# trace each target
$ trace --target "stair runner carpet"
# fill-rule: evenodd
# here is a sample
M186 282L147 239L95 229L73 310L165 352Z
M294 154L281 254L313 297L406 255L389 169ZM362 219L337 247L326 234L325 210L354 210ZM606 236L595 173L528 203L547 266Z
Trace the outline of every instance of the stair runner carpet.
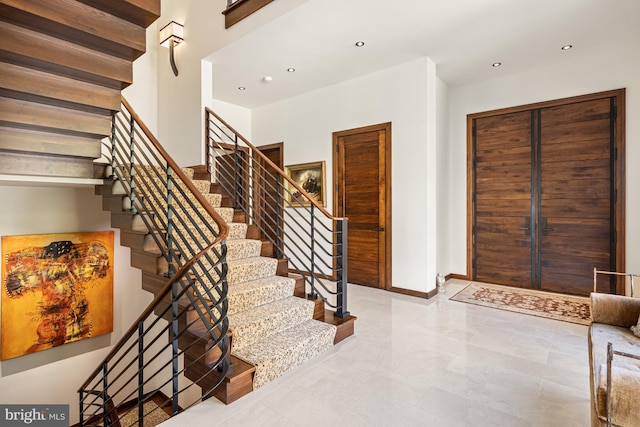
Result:
M155 402L153 400L144 402L143 411L144 416L143 423L143 427L154 427L169 419L171 416L166 412ZM121 427L138 427L138 408L136 404L123 416L119 420Z
M208 195L211 182L193 179L194 169L184 168L183 172L187 175L229 225L230 233L227 242L229 324L232 337L231 354L256 367L253 383L254 390L332 347L337 327L313 319L314 303L294 296L295 279L276 275L277 259L260 256L262 242L258 240L246 239L247 224L232 222L233 209L220 207L221 195Z

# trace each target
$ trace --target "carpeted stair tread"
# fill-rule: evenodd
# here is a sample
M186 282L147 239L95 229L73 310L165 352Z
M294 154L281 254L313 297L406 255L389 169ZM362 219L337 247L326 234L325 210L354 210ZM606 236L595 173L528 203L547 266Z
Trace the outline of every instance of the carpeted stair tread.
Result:
M220 206L222 198L222 194L212 193L202 193L202 195L205 199L225 220L225 222L232 222L234 212L234 208L228 207L222 207ZM178 204L192 209L191 203L187 202L187 197L190 197L194 208L202 206L192 194L186 191L184 196L180 191L175 191L174 196L179 203Z
M174 218L174 222L181 224L181 222L174 217L179 216L184 219L184 224L191 223L200 226L213 222L212 218L205 208L194 202L195 209L188 205L183 205L177 204L172 211L172 215ZM219 207L214 209L222 218L227 225L233 221L234 209L232 208L222 208ZM156 209L156 215L166 223L167 221L167 216L161 209Z
M198 191L203 194L209 193L211 185L211 182L206 180L196 180L192 179L191 181ZM179 185L184 186L184 183Z
M336 332L336 326L310 319L273 335L266 339L256 342L252 345L241 349L234 352L234 356L256 367L253 385L255 389L278 377L328 349L332 346Z
M145 181L150 184L153 182L161 188L164 188L166 182L167 172L163 167L155 166L147 166L149 165L141 166L139 165L135 167L137 175ZM193 173L191 173L190 182L197 188L200 193L205 194L209 193L211 185L211 182L207 180L200 180L192 179ZM186 191L186 186L177 176L175 182ZM185 172L188 178L190 173Z
M247 239L235 239L233 240L227 240L227 260L236 260L259 257L262 249L262 242L257 240ZM192 237L185 233L185 235L180 239L187 243L187 246L193 247L197 247ZM221 243L214 246L216 250L221 251Z
M294 294L295 280L287 277L277 276L270 276L261 279L239 283L230 286L228 292L228 314L230 315L289 297Z
M203 220L209 222L211 221L211 217L207 211L203 206L199 206L200 203L194 202L195 209L190 206L191 205L186 204L181 207L174 208L173 213L176 214L182 214L188 217L190 217L198 223L201 223ZM214 207L214 210L221 216L225 223L229 223L233 222L234 209L232 208Z
M289 328L293 325L301 323L312 318L314 309L314 302L297 297L291 296L289 297L233 314L228 316L229 322L229 328L232 332L233 337L231 349L232 352L239 349L249 346L257 341L262 340L281 331Z
M234 210L233 208L223 207L219 207L215 208L216 212L223 218L226 223L231 223L233 222Z
M176 227L180 229L187 239L189 235L188 229L196 236L203 235L206 240L211 241L215 239L215 236L206 228L196 226L192 224L188 227L184 227L180 222L175 222ZM227 223L229 230L229 236L233 236L233 240L244 239L247 231L247 224L241 223L235 223ZM213 222L210 224L212 229L218 232L218 228L217 223Z
M258 240L248 239L233 239L226 241L227 247L227 260L235 260L247 258L254 258L260 256L262 248L262 242Z
M193 180L194 175L195 171L193 168L184 167L180 170L191 180Z
M277 267L278 260L274 258L270 258L258 256L247 258L226 261L228 266L227 281L229 285L249 281L255 280L275 275Z
M245 223L237 223L233 222L227 224L229 228L229 234L227 238L228 240L239 239L244 239L246 236L248 225Z
M222 199L222 195L217 193L206 193L202 194L207 202L216 209L216 210L220 208ZM179 191L175 191L175 196L180 204L187 205L186 198ZM195 201L194 203L197 207L198 204ZM188 193L185 191L186 195L191 193Z

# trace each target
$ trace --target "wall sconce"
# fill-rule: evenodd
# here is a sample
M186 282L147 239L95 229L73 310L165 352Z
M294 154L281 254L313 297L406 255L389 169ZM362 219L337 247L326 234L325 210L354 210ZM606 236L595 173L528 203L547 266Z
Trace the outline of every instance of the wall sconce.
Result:
M172 21L160 30L160 45L164 47L168 47L170 50L170 63L175 76L178 76L178 71L177 67L175 63L174 52L174 46L178 45L184 40L183 35L184 26L175 22L176 21Z

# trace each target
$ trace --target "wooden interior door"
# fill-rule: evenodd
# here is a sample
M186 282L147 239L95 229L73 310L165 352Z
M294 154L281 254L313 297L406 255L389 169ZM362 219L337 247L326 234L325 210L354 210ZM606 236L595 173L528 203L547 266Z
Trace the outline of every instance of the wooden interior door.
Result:
M625 211L624 205L624 89L471 115L467 119L471 130L469 143L470 207L470 278L480 281L588 296L593 289L593 269L624 272ZM624 282L613 279L598 281L598 292L624 293Z
M283 183L278 173L276 173L276 167L282 170L284 169L283 150L283 142L257 147L260 151L271 163L267 162L261 157L255 155L255 160L257 164L255 176L256 183L255 187L256 201L255 206L257 217L256 223L260 228L262 236L274 243L277 258L281 257L284 247L284 238L283 234L284 226L284 219L283 215L284 209L283 191L282 187Z
M474 250L474 280L530 288L534 281L532 259L533 253L532 238L533 222L532 203L531 112L525 111L476 119L474 127L475 139L473 147L475 163L474 220L475 239Z
M593 286L593 268L606 271L615 270L612 219L613 199L612 188L613 120L611 98L599 99L540 109L540 215L539 219L540 263L540 288L544 290L576 294L586 294ZM606 279L601 281L602 291L609 292Z
M336 190L334 198L334 215L348 217L347 269L349 282L384 289L391 288L391 160L391 123L371 126L333 133L334 156L333 161L333 173Z

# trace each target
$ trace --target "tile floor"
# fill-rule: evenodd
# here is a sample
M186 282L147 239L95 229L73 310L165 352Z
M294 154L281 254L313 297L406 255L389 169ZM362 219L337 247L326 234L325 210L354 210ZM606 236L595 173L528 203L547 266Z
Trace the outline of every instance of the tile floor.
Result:
M354 335L308 363L228 406L212 398L163 423L162 427L239 426L403 426L581 426L589 426L589 394L587 340L587 327L579 325L449 301L449 297L464 287L467 282L450 279L446 285L446 293L427 300L356 286L349 286L349 311L357 317Z

